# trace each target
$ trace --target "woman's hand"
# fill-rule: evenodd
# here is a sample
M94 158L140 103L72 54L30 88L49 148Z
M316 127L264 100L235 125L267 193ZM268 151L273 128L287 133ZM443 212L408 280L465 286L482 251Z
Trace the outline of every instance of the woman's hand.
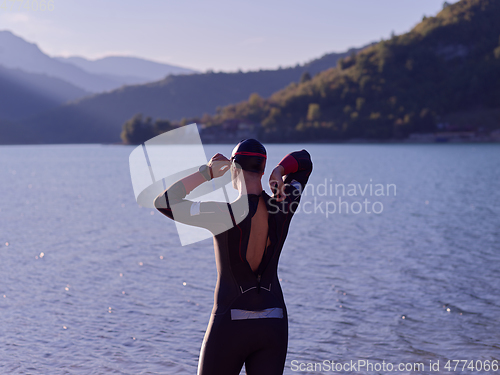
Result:
M278 165L272 172L269 179L269 185L273 194L273 198L275 198L277 202L283 201L286 197L284 189L285 187L282 177L283 177L284 169L282 166Z
M230 161L223 155L219 153L216 153L210 160L207 164L208 168L209 167L212 178L215 178L223 176L229 169L230 167Z

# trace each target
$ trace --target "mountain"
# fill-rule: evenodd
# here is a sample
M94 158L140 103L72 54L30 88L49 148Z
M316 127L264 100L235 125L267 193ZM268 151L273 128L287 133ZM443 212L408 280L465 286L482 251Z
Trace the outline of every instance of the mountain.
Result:
M89 60L82 57L72 56L74 57L55 57L60 61L70 63L90 73L106 77L112 80L118 81L124 84L138 84L156 81L160 80L171 74L185 74L198 73L194 70L180 67L162 63L155 62L135 57L112 56L94 60Z
M16 120L34 115L57 107L66 102L81 98L89 93L62 80L42 74L28 73L18 69L10 69L0 66L0 119L7 120Z
M31 133L37 133L37 143L80 143L119 142L121 129L124 122L137 113L143 113L149 116L176 119L187 117L201 116L205 113L215 113L218 107L245 100L253 93L266 97L294 81L298 81L305 71L313 75L319 73L326 66L334 66L338 59L354 54L360 49L352 49L346 52L328 54L303 66L274 70L265 70L243 73L212 73L169 76L160 81L142 85L126 86L108 93L96 94L23 121L23 125L31 129ZM20 144L25 141L20 139Z
M9 30L0 31L0 65L8 68L19 69L31 73L43 74L63 80L86 91L95 93L113 90L130 83L134 84L157 80L172 72L190 73L190 70L140 59L132 58L111 57L102 59L95 62L79 58L71 58L67 59L53 58L43 53L36 44L30 43L8 31ZM88 71L77 65L85 65L90 71ZM132 73L134 68L138 69L136 73Z
M262 140L279 142L296 141L343 140L357 138L380 140L404 138L413 133L424 133L444 129L484 132L490 132L500 128L497 115L500 110L500 13L500 0L462 0L451 5L446 3L442 11L434 17L426 17L409 32L370 46L356 54L339 60L337 67L329 69L299 84L293 83L266 99L255 96L246 101L219 109L217 115L204 117L202 121L208 128L237 120L242 120L262 124ZM217 133L217 127L210 130Z
M48 56L41 51L36 44L30 43L8 31L0 31L0 65L9 68L16 68L31 73L45 74L49 76L58 78L66 81L89 92L100 92L113 89L117 87L117 82L88 73L82 69L71 64L62 62Z
M191 70L131 57L109 57L95 61L91 61L80 58L59 59L50 57L44 54L35 44L29 43L8 31L0 31L0 120L17 120L29 117L55 108L65 103L87 96L95 91L110 90L130 83L137 84L157 80L171 74L191 73ZM75 65L85 65L87 69L81 68Z

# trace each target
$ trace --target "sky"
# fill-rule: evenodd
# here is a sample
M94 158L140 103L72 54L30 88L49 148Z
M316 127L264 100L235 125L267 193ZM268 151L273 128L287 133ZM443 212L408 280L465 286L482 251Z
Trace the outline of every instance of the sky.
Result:
M45 53L51 56L81 56L92 60L110 55L133 56L204 71L244 71L293 66L304 63L330 52L342 52L351 47L360 47L371 42L389 38L391 33L401 34L408 31L424 17L437 14L442 8L443 0L221 0L87 0L51 0L54 7L52 11L25 9L25 5L34 7L39 0L8 0L6 9L0 9L0 30L8 30L28 41L36 44Z

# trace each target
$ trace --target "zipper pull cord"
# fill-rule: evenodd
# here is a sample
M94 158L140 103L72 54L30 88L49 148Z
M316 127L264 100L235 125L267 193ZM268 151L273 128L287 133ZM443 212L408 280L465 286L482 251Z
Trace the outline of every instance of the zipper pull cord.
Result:
M257 279L257 293L260 293L260 288L261 274L258 274Z

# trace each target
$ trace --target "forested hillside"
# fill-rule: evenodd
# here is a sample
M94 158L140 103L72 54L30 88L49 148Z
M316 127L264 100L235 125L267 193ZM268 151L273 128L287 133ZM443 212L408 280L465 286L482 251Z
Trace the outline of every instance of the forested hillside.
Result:
M378 139L404 138L410 133L434 131L439 123L465 112L471 119L467 128L480 126L472 114L498 113L500 105L500 0L463 0L451 5L445 5L442 11L434 17L425 18L409 32L375 44L354 55L339 60L337 67L325 71L301 83L293 83L266 99L254 94L249 100L220 109L216 115L192 120L204 123L209 126L218 126L231 119L239 119L262 124L261 139L268 141L320 140L337 140L357 138Z

